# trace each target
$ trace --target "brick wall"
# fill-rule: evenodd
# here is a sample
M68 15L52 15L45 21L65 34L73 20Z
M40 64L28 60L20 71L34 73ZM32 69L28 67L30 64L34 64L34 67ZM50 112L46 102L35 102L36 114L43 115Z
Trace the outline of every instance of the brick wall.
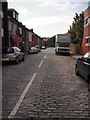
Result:
M70 45L70 52L73 53L77 54L81 54L81 48L80 44L72 44L74 45Z
M86 37L89 37L90 35L90 24L87 24L86 19L87 21L88 16L90 16L90 6L84 13L84 33L83 37L82 46L81 53L84 54L88 51L90 51L90 45L88 46L86 46Z

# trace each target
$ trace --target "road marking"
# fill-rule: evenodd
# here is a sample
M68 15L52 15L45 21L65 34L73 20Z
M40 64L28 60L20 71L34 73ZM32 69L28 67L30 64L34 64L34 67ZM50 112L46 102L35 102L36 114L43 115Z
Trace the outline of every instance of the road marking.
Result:
M43 62L43 60L42 60L39 66L39 68L40 68Z
M20 97L15 106L8 117L9 118L13 118L15 115L21 104L28 90L32 84L32 83L34 80L36 76L36 73L34 73L34 74L29 82L25 88L23 92Z
M44 57L45 60L46 56L46 54Z

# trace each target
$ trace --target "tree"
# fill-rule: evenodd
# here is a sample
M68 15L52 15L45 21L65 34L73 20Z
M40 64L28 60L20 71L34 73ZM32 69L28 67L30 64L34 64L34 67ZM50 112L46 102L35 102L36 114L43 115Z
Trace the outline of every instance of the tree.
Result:
M68 32L71 36L71 43L77 44L75 43L81 43L83 38L84 24L84 13L83 12L78 15L77 13L75 13L75 17L72 19L74 19L72 23L72 27L70 24L70 30L69 28Z
M49 48L50 47L55 47L55 36L54 36L50 38L49 38L47 42Z

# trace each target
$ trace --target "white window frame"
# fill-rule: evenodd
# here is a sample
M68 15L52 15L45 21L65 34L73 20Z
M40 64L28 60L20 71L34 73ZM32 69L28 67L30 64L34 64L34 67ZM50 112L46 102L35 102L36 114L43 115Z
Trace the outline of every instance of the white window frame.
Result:
M18 14L16 14L16 20L18 20Z
M0 15L3 19L3 13L0 9Z
M15 11L13 11L13 18L15 18Z
M20 33L21 36L22 34L22 29L23 28L19 27Z
M5 36L4 35L4 30L5 29L1 28L1 37Z
M86 39L86 43L85 46L90 46L90 36L89 36L84 39Z

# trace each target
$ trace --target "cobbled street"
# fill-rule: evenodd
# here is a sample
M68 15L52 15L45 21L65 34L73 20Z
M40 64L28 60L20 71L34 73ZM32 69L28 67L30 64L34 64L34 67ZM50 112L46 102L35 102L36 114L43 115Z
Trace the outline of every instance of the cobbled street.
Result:
M75 59L70 56L56 55L54 52L54 48L47 48L46 50L42 50L40 53L27 55L26 54L25 61L18 64L4 64L2 68L2 79L3 85L2 83L3 93L3 118L13 117L14 118L65 118L90 118L89 113L90 113L89 98L90 93L88 91L87 82L81 77L76 76L75 73L75 67L76 59ZM28 88L28 89L23 98L18 104L18 102L26 86L28 85L29 81L33 81L32 82ZM17 103L18 107L14 107ZM13 112L13 108L15 108L14 110Z

